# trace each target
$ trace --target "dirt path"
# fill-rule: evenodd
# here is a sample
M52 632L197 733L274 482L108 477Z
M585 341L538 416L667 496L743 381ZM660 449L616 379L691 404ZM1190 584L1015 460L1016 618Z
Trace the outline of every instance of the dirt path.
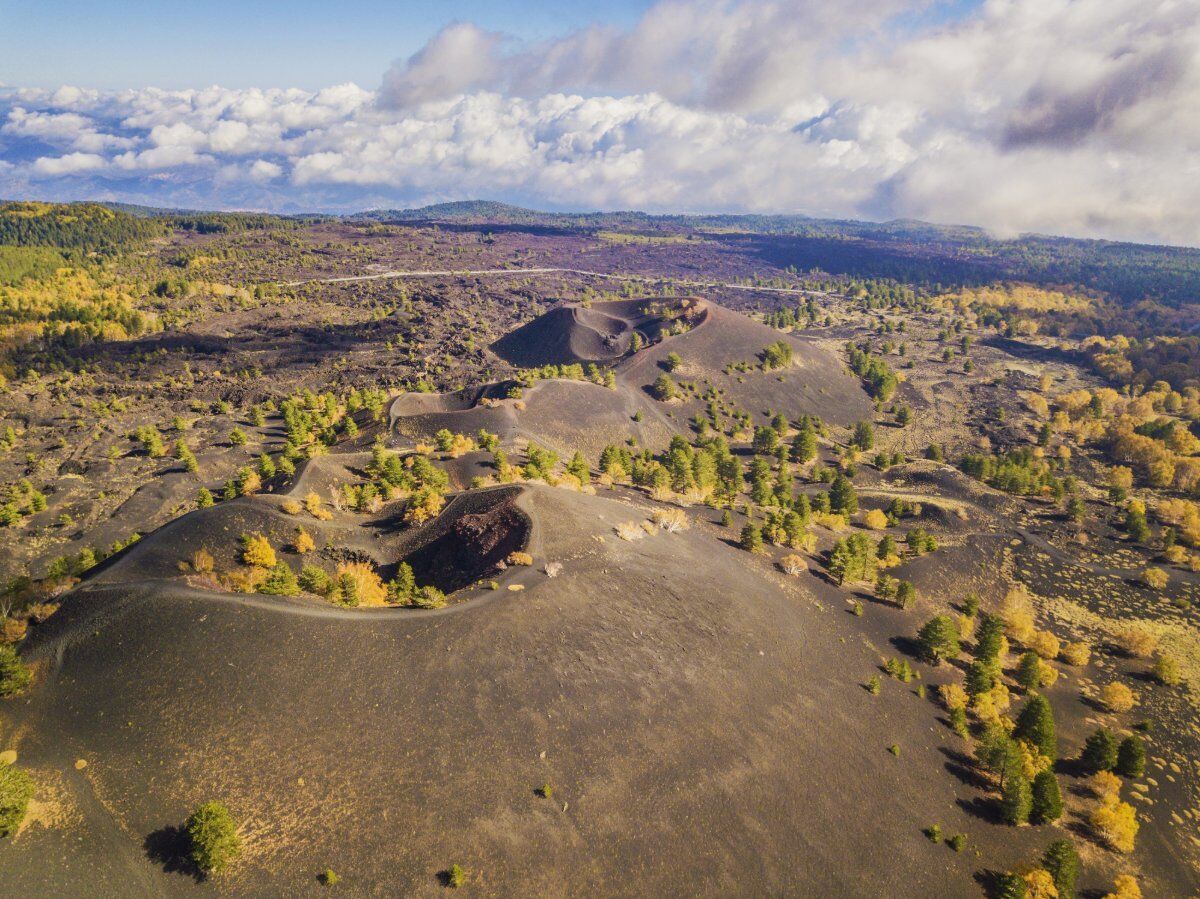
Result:
M561 267L534 267L530 268L467 270L431 270L393 271L364 275L304 279L279 283L279 286L298 286L315 283L334 284L400 278L516 276L546 274L564 274L627 281L666 281L685 287L703 289L721 289L809 296L827 296L825 292L794 288L762 287L724 282L680 279L667 276L610 273Z

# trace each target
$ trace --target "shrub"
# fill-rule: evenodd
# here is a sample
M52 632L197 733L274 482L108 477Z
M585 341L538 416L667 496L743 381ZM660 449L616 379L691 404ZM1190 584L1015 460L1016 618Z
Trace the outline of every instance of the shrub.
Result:
M653 396L660 401L668 401L678 396L678 388L676 384L667 374L663 373L658 376L651 389Z
M26 814L29 802L33 796L35 790L33 781L27 773L6 762L0 762L0 838L8 837L17 831Z
M236 824L229 810L220 801L210 801L198 807L184 825L190 844L190 858L204 874L220 874L235 859L240 855L242 847Z
M1042 824L1054 822L1062 816L1063 804L1059 784L1053 771L1047 769L1041 771L1035 776L1032 786L1032 802L1030 818L1033 823Z
M213 572L215 563L214 557L203 547L194 552L191 559L191 567L196 573L205 574Z
M506 560L509 565L522 566L532 566L534 561L532 555L526 552L518 551L511 552Z
M1058 638L1052 633L1048 631L1036 631L1028 642L1028 648L1044 659L1053 660L1059 655L1061 644Z
M1103 899L1142 899L1143 895L1134 876L1122 873L1114 878L1114 890L1104 895Z
M1146 754L1144 743L1140 737L1135 734L1131 734L1123 739L1118 747L1117 759L1114 771L1121 776L1133 778L1140 777L1144 774Z
M865 527L874 530L879 530L888 527L888 519L886 514L880 510L873 509L866 512L863 517L863 523Z
M266 537L261 534L246 534L241 537L243 547L242 560L244 564L254 567L273 568L277 561L275 553Z
M866 685L867 691L872 695L878 695L881 691L881 681L877 675L872 675L869 679Z
M334 886L342 880L339 875L331 868L327 868L319 875L318 879L323 886L330 887Z
M1085 642L1081 641L1065 643L1060 651L1059 657L1066 663L1075 667L1084 667L1088 665L1090 661L1090 646Z
M458 888L465 884L466 880L466 872L459 864L454 864L447 870L446 881L447 885L453 888Z
M1178 685L1181 681L1181 675L1180 666L1175 657L1160 651L1156 654L1153 669L1154 676L1162 685Z
M1100 696L1102 704L1111 712L1117 713L1126 712L1132 709L1136 703L1136 697L1133 691L1126 685L1118 682L1113 682L1103 688Z
M628 541L632 541L642 539L646 536L646 533L637 522L624 522L616 526L616 532L621 539Z
M19 657L15 648L9 644L0 644L0 697L8 697L18 694L28 686L32 679L32 675L28 668Z
M247 435L239 428L235 427L230 433L229 439L232 446L244 446L247 442Z
M414 592L410 601L412 605L425 609L443 608L446 604L446 599L444 593L432 585L425 585ZM522 585L513 584L509 586L509 590L518 589L523 589Z
M1019 584L1008 591L1001 605L999 615L1007 631L1013 638L1022 643L1027 643L1034 634L1034 613L1032 600L1025 586Z
M1133 852L1137 833L1140 827L1135 810L1131 805L1113 797L1106 797L1089 818L1089 823L1099 837L1117 851L1126 853Z
M957 657L960 651L957 627L952 619L947 614L933 617L922 627L918 634L918 640L922 656L933 665L938 665L943 660Z
M674 533L688 529L690 525L687 515L680 509L656 509L652 516L653 521L662 529L670 533Z
M1133 623L1129 623L1119 628L1113 635L1115 644L1128 655L1135 657L1148 658L1152 656L1158 644L1158 637L1144 627Z
M1091 772L1110 771L1115 767L1117 761L1118 745L1116 738L1110 731L1102 727L1089 736L1081 753L1080 761L1085 769Z
M293 547L296 553L301 554L305 554L311 552L315 549L315 543L312 537L302 527L298 527Z
M1079 871L1079 859L1078 854L1072 842L1066 839L1060 839L1050 843L1041 859L1042 866L1051 873L1060 899L1075 899L1075 885Z
M310 515L319 520L329 520L333 517L331 512L324 508L320 497L315 491L311 491L304 497L304 506Z
M1058 899L1058 894L1051 873L1041 868L1034 868L1023 875L1026 888L1025 899Z
M1147 567L1142 573L1142 581L1148 588L1159 591L1163 590L1167 586L1169 579L1167 573L1161 569L1153 567Z
M966 842L966 835L962 833L956 833L947 839L946 843L954 852L960 852L965 848Z
M780 563L782 570L787 574L795 576L805 572L808 568L807 562L802 556L795 554L790 554L783 557Z

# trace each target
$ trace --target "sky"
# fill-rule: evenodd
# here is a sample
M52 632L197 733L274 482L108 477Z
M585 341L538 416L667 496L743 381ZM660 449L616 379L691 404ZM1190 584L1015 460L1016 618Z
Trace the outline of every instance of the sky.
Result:
M35 3L0 0L0 197L117 200L165 206L293 211L350 211L462 199L495 199L543 209L783 213L874 219L911 218L984 226L1001 236L1032 232L1200 246L1200 4L1193 0L707 0L460 2L175 2L47 0Z

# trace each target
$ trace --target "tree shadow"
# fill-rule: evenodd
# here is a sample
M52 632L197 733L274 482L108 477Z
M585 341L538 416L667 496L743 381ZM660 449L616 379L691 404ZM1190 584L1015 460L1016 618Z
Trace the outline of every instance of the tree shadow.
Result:
M956 804L965 812L971 816L991 824L999 825L1004 823L998 803L991 799L980 797L975 797L970 799L960 798L956 800Z
M976 768L972 759L964 753L949 747L942 746L938 749L947 759L944 768L965 785L983 791L990 791L993 785L989 779Z
M916 639L907 636L899 635L890 638L889 642L899 652L904 655L917 660L921 659L920 644Z
M974 880L980 885L988 899L1002 899L1005 873L994 869L985 869L974 874Z
M147 857L153 862L160 865L166 873L177 873L191 878L197 882L205 880L204 873L191 858L191 840L183 827L169 825L147 835L143 847Z

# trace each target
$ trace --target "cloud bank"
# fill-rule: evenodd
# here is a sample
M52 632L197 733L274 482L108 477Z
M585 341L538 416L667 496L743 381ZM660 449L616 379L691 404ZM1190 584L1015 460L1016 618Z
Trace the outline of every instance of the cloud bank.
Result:
M552 209L773 212L882 219L900 217L979 224L1004 233L1031 231L1200 245L1200 5L1191 0L989 0L970 15L936 25L927 0L814 0L660 0L629 30L598 26L534 45L463 22L447 26L413 56L394 64L375 91L348 84L313 92L297 90L0 90L0 195L110 199L179 206L342 210L486 197Z

